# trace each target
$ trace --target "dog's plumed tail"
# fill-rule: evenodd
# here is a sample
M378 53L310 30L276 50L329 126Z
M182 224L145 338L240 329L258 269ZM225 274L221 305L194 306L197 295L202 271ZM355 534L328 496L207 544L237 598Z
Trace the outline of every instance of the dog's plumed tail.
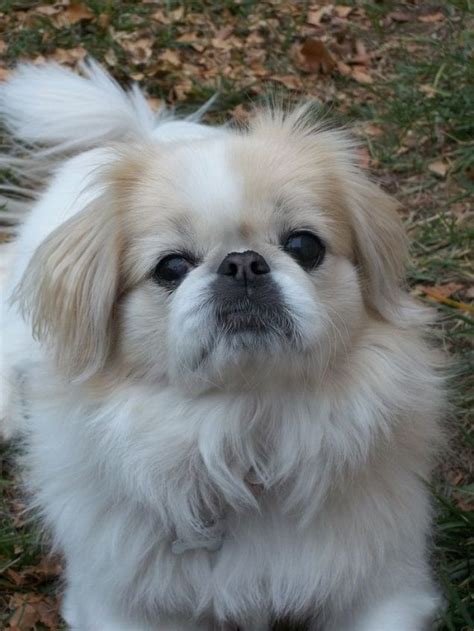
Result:
M79 75L54 63L38 66L27 64L20 65L12 76L0 86L0 119L10 137L6 152L0 155L0 169L8 170L13 177L9 183L0 185L0 203L7 208L0 215L0 221L11 223L19 222L38 188L42 186L61 159L118 140L138 139L148 136L166 116L165 110L154 113L137 85L125 92L98 64L91 60L83 64Z
M151 132L156 125L157 115L152 111L142 93L136 86L126 93L94 60L82 64L82 77L54 63L40 67L29 64L21 65L13 75L0 89L0 114L10 134L25 143L62 152L81 151L128 135L141 136Z

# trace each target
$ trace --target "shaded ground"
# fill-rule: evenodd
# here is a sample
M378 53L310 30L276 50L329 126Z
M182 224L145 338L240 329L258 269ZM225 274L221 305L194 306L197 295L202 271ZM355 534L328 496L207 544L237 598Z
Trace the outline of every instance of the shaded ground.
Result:
M453 446L441 466L434 489L438 510L434 562L450 606L438 626L444 631L474 629L472 564L473 560L474 506L472 396L473 308L472 209L469 204L474 184L473 114L474 88L472 54L474 15L471 0L435 2L297 2L286 0L211 0L120 2L109 0L42 2L4 0L0 5L0 80L5 78L19 58L37 63L49 58L73 67L89 53L106 65L119 81L142 81L154 106L165 103L184 113L200 105L217 91L220 95L208 116L209 122L221 122L231 117L244 122L252 105L271 95L291 101L310 96L321 102L325 114L339 122L351 124L361 141L360 160L404 204L404 220L411 238L413 259L408 279L413 292L438 307L441 319L434 333L453 358L453 411L447 427ZM54 590L60 562L43 555L34 529L23 522L21 498L6 450L0 468L2 499L0 511L0 627L25 630L60 627Z

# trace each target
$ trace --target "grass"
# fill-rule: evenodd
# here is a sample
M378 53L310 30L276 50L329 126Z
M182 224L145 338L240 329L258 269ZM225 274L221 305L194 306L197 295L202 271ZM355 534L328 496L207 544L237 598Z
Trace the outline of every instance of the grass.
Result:
M160 5L166 15L183 7L182 16L165 24L149 19L157 5L126 1L92 0L87 3L96 19L58 28L52 17L35 15L20 29L5 32L7 62L53 54L59 48L83 47L101 61L113 52L112 72L120 81L140 73L152 97L175 98L172 87L182 75L182 68L153 68L155 57L168 47L178 51L185 62L196 64L186 97L177 104L183 112L206 100L218 89L221 97L208 118L213 122L224 120L236 106L275 91L275 85L246 73L246 48L232 50L229 59L234 71L227 76L218 61L207 75L195 60L198 56L189 44L176 41L181 33L196 29L202 39L230 23L238 37L248 37L257 17L266 50L265 64L271 74L300 76L304 91L313 95L340 121L358 124L362 140L366 141L375 175L404 204L404 218L412 244L412 262L409 272L410 287L439 310L440 318L433 334L453 359L453 410L446 424L453 448L441 465L432 490L437 509L433 562L446 598L446 607L438 623L438 631L466 631L474 628L474 482L472 460L474 437L473 406L474 322L472 312L463 306L470 301L474 274L472 259L474 228L469 202L474 189L474 118L471 111L474 100L474 68L472 64L474 3L470 0L423 3L348 1L335 3L363 7L369 26L356 18L343 25L347 37L363 39L369 49L382 50L380 64L372 84L362 86L350 78L338 75L317 81L294 68L290 50L304 28L307 3L279 3L224 0L180 1L168 0ZM51 594L55 584L51 575L41 581L27 579L18 586L12 576L36 565L42 557L34 529L18 521L18 496L7 453L3 451L0 484L4 496L0 507L0 595L0 625L6 625L12 613L9 601L11 594L41 590ZM132 36L137 32L153 39L153 56L144 64L134 62L116 36L117 32ZM0 11L13 15L13 9L30 10L37 2L0 1ZM423 287L441 291L450 283L455 284L446 304L423 293ZM407 11L413 18L405 23L387 22L393 11ZM441 11L445 18L438 23L420 22L416 17ZM441 161L447 170L441 177L430 170L430 164ZM373 135L363 132L365 122L380 129L380 134ZM288 89L287 98L294 99L296 94Z

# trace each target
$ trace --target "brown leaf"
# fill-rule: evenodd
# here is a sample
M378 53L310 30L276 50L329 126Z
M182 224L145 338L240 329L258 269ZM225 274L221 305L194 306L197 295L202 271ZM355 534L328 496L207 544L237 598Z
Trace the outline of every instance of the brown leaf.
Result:
M204 52L205 46L203 43L203 38L199 36L196 32L191 32L189 33L185 33L178 37L177 41L181 43L189 44L192 48L198 52Z
M97 21L98 25L102 28L105 29L109 27L111 22L111 18L110 14L105 13L101 13L98 17Z
M193 91L193 85L192 81L188 79L184 79L178 84L174 86L173 91L177 100L180 101L184 101L187 97L189 93Z
M367 50L365 44L361 39L357 38L355 41L354 45L355 49L357 55L362 57L367 56Z
M220 40L224 40L228 38L232 33L234 29L234 27L229 25L224 27L220 29L215 33L214 38Z
M104 58L109 67L114 67L118 63L118 59L116 54L113 48L109 48L106 53L105 52Z
M353 79L359 83L366 84L371 84L373 83L373 79L370 74L369 74L364 70L357 66L352 68L352 72L351 75Z
M425 293L427 289L430 292L435 292L444 298L448 298L457 292L464 287L462 284L454 282L450 282L433 286L417 285L415 286L415 290Z
M300 90L303 86L301 81L298 76L294 75L272 75L270 78L275 81L280 83L290 90Z
M365 169L368 169L370 165L371 159L370 153L366 147L362 147L357 150L357 152L358 160L361 167Z
M392 19L393 21L402 23L411 21L412 17L409 13L404 12L400 11L393 11L388 14L388 17Z
M437 13L421 16L418 17L418 20L425 23L433 23L437 22L442 21L446 18L444 14L440 12L435 12Z
M171 49L167 49L157 57L159 60L166 62L175 67L181 66L182 62L180 57L177 51Z
M250 116L250 112L247 110L245 108L242 104L239 104L233 108L230 113L237 122L241 123L245 123L249 120Z
M38 593L25 593L14 594L10 599L9 606L14 612L9 621L9 627L10 631L25 631L31 629L36 629L37 623L41 623L49 629L58 629L58 602L52 598Z
M32 629L39 621L40 617L34 605L34 603L38 602L38 595L34 594L16 594L10 599L9 606L13 611L13 615L10 617L9 624L10 628L18 628L19 630Z
M3 81L7 79L10 73L10 72L8 69L0 67L0 81Z
M341 61L337 61L337 68L341 75L344 76L350 76L352 72L352 70L350 66L345 63Z
M17 586L19 586L23 584L24 580L24 575L21 573L17 571L10 568L6 570L5 574L8 578L10 580Z
M368 64L371 60L371 54L367 52L366 47L364 43L361 39L356 39L354 43L355 55L351 59L351 63L362 64Z
M377 125L371 122L367 122L363 127L363 130L368 136L375 137L382 135L383 131L380 126Z
M173 21L178 21L182 19L184 14L184 8L183 6L179 6L179 7L169 12L169 14L171 17Z
M335 12L338 17L343 19L347 18L350 13L354 10L354 7L350 6L339 5L334 8Z
M67 64L72 65L86 57L87 53L86 49L79 45L78 47L70 49L57 48L52 54L48 56L48 60L53 60L61 64ZM42 63L41 59L38 63Z
M445 296L439 292L437 287L430 287L419 285L414 288L413 292L416 294L423 293L429 298L437 302L442 304L446 304L450 306L470 313L474 313L474 305L456 300Z
M147 102L154 111L158 111L159 109L163 107L163 101L160 99L156 97L148 97L150 96L146 97Z
M421 84L418 89L421 92L428 98L433 98L436 94L436 90L432 85L426 84Z
M0 54L2 54L7 50L8 46L7 44L4 40L0 40Z
M92 20L94 17L94 13L86 5L79 3L71 3L71 6L61 13L58 17L58 22L61 23L61 26L66 26L75 24L83 20Z
M148 62L152 55L152 48L154 40L151 38L144 37L134 41L126 39L123 39L120 43L123 49L129 53L134 64L142 64Z
M316 10L310 10L307 15L307 20L306 18L307 23L315 26L319 26L322 20L326 15L330 15L332 11L332 5L328 5L323 7Z
M43 600L36 605L36 609L39 617L40 622L44 625L49 629L53 630L58 628L58 603L49 598Z
M150 17L154 20L162 24L163 24L167 25L171 23L171 20L169 16L165 14L164 10L158 9L160 10L155 11Z
M302 45L302 46L296 49L296 61L298 66L303 70L310 73L317 73L321 72L327 74L335 67L336 63L326 46L321 40L309 38Z
M428 170L439 177L443 178L445 177L448 170L448 165L444 162L441 160L437 160L428 165Z
M34 8L33 12L36 13L47 16L52 16L56 14L60 11L60 7L59 6L49 5L41 5L39 6Z

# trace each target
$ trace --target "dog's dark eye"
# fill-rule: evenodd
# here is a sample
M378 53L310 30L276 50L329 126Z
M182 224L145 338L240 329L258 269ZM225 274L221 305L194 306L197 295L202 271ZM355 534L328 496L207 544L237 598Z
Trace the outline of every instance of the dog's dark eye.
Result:
M288 236L282 245L285 251L293 258L304 268L309 270L313 269L322 263L325 253L325 247L321 239L312 233L307 231L296 231Z
M175 254L171 254L159 261L153 272L153 277L159 284L175 286L180 283L185 276L195 265L187 258L181 255Z

